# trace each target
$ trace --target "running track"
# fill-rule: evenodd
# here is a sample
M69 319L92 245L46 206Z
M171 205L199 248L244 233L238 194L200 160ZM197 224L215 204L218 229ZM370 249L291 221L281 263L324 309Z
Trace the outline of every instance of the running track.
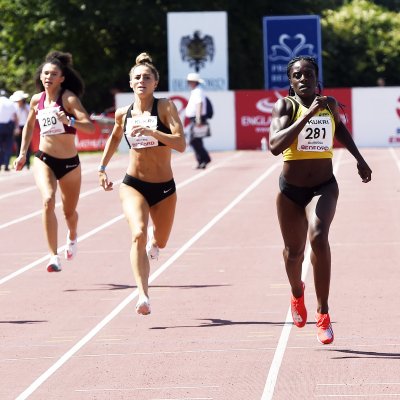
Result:
M340 191L337 213L331 229L331 243L333 262L330 309L335 335L334 345L322 346L316 341L313 317L316 306L312 272L307 258L303 264L309 322L303 329L293 327L289 313L289 288L281 257L282 242L275 211L275 199L282 160L268 153L255 151L213 153L213 163L204 171L193 170L193 153L174 154L173 162L178 191L178 205L174 228L168 245L157 262L152 263L151 290L152 314L145 318L134 312L137 293L129 263L130 234L122 213L117 190L127 163L125 154L115 155L107 170L116 184L114 192L106 193L98 188L96 168L101 155L82 155L83 182L79 207L79 254L75 260L63 263L63 272L48 274L45 269L47 253L41 222L41 202L31 171L0 173L0 399L197 400L385 399L400 398L400 319L398 290L400 270L400 149L361 149L373 172L373 182L364 185L357 175L355 163L348 152L336 150L334 163ZM66 228L58 205L60 252L65 239Z

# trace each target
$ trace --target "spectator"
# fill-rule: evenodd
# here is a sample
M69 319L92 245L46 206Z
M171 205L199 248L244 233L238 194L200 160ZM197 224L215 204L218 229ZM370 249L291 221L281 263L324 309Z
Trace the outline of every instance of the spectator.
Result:
M22 131L27 119L30 107L26 100L30 96L22 90L19 90L14 92L10 99L16 104L17 124L14 131L14 138L16 146L16 155L18 156L20 152L21 147L22 135ZM30 166L31 146L29 145L26 156L26 166L29 170Z
M206 97L204 91L200 85L204 82L197 73L189 73L187 76L187 80L188 84L191 89L189 100L185 112L186 116L190 119L191 123L190 132L190 144L194 150L197 162L197 169L205 169L208 163L210 163L211 159L209 154L205 148L203 142L203 137L209 136L209 129L206 116L207 111L206 106ZM195 132L197 128L199 133Z
M14 103L7 96L7 92L4 90L0 90L0 168L4 165L5 171L9 171L9 162L12 154L13 146L13 136L14 128L16 124L17 120L16 109Z

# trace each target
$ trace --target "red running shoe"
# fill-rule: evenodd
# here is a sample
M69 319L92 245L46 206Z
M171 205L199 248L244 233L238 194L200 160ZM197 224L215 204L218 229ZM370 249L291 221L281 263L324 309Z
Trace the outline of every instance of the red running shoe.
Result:
M292 295L291 298L291 311L294 324L299 328L304 327L307 321L307 311L304 302L304 294L305 286L304 282L302 282L303 288L303 293L301 297L297 298Z
M329 314L322 314L316 313L316 316L317 336L318 341L322 344L328 344L332 343L334 339L334 335L332 327L330 320Z

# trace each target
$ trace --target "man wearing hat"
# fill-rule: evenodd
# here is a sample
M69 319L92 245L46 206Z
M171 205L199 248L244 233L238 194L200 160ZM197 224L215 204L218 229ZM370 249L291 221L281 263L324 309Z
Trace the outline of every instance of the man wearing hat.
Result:
M205 115L206 115L206 97L204 91L201 86L204 82L200 77L198 73L189 73L186 79L191 90L189 100L185 112L187 118L189 118L192 124L191 129L190 143L195 153L198 164L196 168L200 169L204 169L211 159L207 151L204 146L202 137L194 137L193 132L193 128L205 125L207 122Z
M3 164L6 171L9 171L9 163L12 152L13 142L13 133L15 124L17 119L15 106L11 100L7 98L7 94L5 90L0 90L0 169Z
M26 100L30 96L22 90L17 90L10 96L10 100L15 101L18 124L15 129L15 135L14 135L16 147L16 154L19 155L20 150L21 146L22 136L22 131L27 119L30 107ZM29 146L26 156L26 166L29 170L30 166L31 146Z

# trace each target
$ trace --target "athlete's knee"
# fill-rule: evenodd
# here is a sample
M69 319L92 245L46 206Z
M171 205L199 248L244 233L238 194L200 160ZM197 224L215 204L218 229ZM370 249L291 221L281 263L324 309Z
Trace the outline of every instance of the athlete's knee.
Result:
M321 225L320 227L316 229L312 229L310 232L310 244L313 250L325 250L329 245L328 234L329 236L329 229L324 229Z
M64 208L63 210L64 216L66 220L69 220L75 217L77 217L77 213L75 209L66 209Z
M284 250L283 251L284 259L285 259L287 263L293 264L302 263L304 259L304 247L297 247L299 248L289 246L285 246Z
M55 195L48 195L50 196L45 196L43 199L43 207L46 212L49 211L54 211L55 207Z
M135 229L132 233L132 245L137 246L145 246L147 241L147 235L146 235L144 230L142 229Z

